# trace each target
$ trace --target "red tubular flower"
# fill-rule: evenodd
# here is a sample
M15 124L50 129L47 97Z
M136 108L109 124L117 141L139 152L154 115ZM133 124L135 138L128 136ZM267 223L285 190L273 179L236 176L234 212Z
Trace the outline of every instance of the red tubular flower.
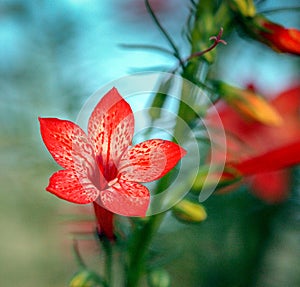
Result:
M186 152L178 145L169 141L158 139L147 140L130 148L134 131L134 119L132 111L129 105L119 94L114 87L99 102L89 118L87 135L79 126L70 121L53 118L39 118L42 138L46 146L56 162L64 168L53 174L46 190L67 201L82 204L87 204L93 202L96 216L98 220L98 231L105 234L109 238L113 237L112 212L126 216L145 216L150 200L149 190L139 182L149 182L160 178L172 169Z
M254 30L252 27L252 30L257 31L257 37L263 42L269 46L273 49L278 52L282 52L300 55L300 31L296 29L292 28L286 28L280 25L270 21L260 15L258 15L253 18L254 20L255 26Z
M300 118L299 114L300 104L300 86L296 86L281 93L270 102L271 106L282 116L282 124L279 126L268 126L258 122L252 121L246 121L237 113L228 106L223 103L218 108L219 115L221 117L227 137L227 166L235 168L239 173L248 178L252 185L254 193L259 197L267 202L272 203L279 202L286 198L288 194L288 186L289 182L286 168L300 163ZM208 124L214 127L214 117L219 116L214 114L210 114L207 118ZM216 139L219 137L216 133Z

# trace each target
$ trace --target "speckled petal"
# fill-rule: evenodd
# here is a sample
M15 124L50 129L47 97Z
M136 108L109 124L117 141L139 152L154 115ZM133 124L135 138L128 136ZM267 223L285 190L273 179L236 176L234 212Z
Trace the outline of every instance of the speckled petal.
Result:
M106 178L111 179L112 175L107 173L111 172L117 165L121 156L131 143L134 130L134 119L132 111L128 103L123 99L115 88L113 88L102 98L95 108L89 120L88 129L88 133L94 148L95 153L100 163L100 165L104 167Z
M79 174L89 176L90 178L95 177L95 169L96 165L94 157L93 147L89 142L88 138L81 128L72 122L55 118L39 118L42 138L46 146L56 162L64 168L74 170Z
M100 196L101 204L107 209L114 213L119 214L125 216L145 216L149 205L150 199L150 195L148 189L144 186L138 183L134 182L127 182L121 180L109 188L100 192Z
M186 151L178 145L170 141L163 140L159 139L154 139L145 141L133 147L124 154L120 162L119 169L119 177L125 180L139 182L149 182L160 178L170 171L186 153Z
M99 191L87 177L80 177L75 171L69 170L60 170L52 175L50 179L49 184L46 190L61 198L70 202L81 204L85 204L90 203L96 200L99 194Z

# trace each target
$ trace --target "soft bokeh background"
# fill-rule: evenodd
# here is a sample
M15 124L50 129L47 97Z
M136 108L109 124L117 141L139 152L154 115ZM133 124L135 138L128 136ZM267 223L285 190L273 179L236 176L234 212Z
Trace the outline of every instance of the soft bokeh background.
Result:
M136 49L132 50L121 48L119 44L147 44L156 43L165 47L165 41L155 27L145 9L142 0L53 0L24 1L20 0L1 0L0 5L0 155L1 165L0 222L1 226L0 247L0 286L27 287L37 286L50 287L66 286L69 279L76 270L72 257L70 236L64 231L64 215L76 212L73 206L56 198L44 191L50 175L58 169L41 142L37 120L38 116L57 117L75 120L78 112L89 96L98 88L110 81L136 71L161 67L170 68L177 64L175 60L165 55ZM214 196L205 203L209 216L208 220L199 226L187 226L170 221L156 240L157 247L163 254L172 253L167 267L174 277L171 286L300 286L300 260L299 181L299 170L295 169L294 189L291 199L282 206L266 207L243 189L236 193L225 196ZM232 44L222 48L223 57L219 58L216 71L224 79L234 84L254 81L262 90L275 91L286 87L297 78L299 61L296 57L279 55L252 42L240 41L236 43L233 37ZM164 25L176 41L184 55L189 55L181 34L188 12L188 1L176 0L152 0L153 6ZM268 16L279 21L284 20L286 26L296 26L299 14L287 12L289 17L284 13L273 13ZM265 1L259 1L261 10L270 9ZM270 1L273 8L280 7L280 1ZM285 5L295 6L298 1L285 1Z

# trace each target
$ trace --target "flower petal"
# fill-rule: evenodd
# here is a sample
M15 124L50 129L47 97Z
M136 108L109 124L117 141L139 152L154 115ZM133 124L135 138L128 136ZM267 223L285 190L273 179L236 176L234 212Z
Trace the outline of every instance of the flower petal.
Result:
M265 172L274 171L294 165L299 164L300 162L300 141L298 142L292 143L281 148L269 151L261 155L250 158L247 160L236 163L231 163L231 165L238 170L241 174L246 175L251 175Z
M92 146L89 142L88 138L81 128L72 122L55 118L39 118L42 138L48 150L58 164L67 169L71 169L82 175L89 175L90 178L94 176L96 163L95 165L94 154Z
M102 205L107 209L114 213L119 214L125 216L145 216L149 205L150 199L150 195L148 189L144 186L138 183L134 182L127 182L121 180L109 188L100 192L100 198Z
M113 88L102 98L95 108L89 120L88 127L88 133L94 148L95 153L98 158L100 166L103 166L105 172L104 176L110 181L115 175L112 174L121 156L131 143L134 130L134 119L132 111L129 105L121 96L115 88Z
M292 116L294 119L299 121L299 117L300 99L299 94L300 96L300 85L295 85L283 91L276 97L272 100L272 104L284 117L288 117Z
M186 153L186 151L178 145L170 141L163 140L159 139L151 139L153 140L148 140L136 145L129 150L122 156L119 167L119 174L123 180L133 181L140 182L149 182L160 178L170 171Z
M46 190L67 201L82 204L86 204L95 201L99 195L99 191L90 180L86 177L79 177L75 171L69 170L60 170L52 175L48 186Z
M290 175L288 170L282 170L257 174L250 179L251 184L254 194L259 198L270 204L278 203L282 202L287 198L290 191Z

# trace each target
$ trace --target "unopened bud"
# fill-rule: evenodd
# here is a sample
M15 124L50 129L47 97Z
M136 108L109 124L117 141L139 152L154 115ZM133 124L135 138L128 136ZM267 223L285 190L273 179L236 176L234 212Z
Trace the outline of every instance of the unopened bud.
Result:
M169 287L170 285L170 277L167 271L161 268L157 268L155 269L150 271L148 278L149 286L152 287Z
M69 287L98 287L103 286L101 278L96 274L93 272L86 269L83 269L79 271L74 275L69 284Z
M231 2L230 0L231 8L240 14L245 17L253 17L256 13L256 9L253 1L251 0L232 0Z
M192 202L188 200L184 199L174 206L172 210L174 216L181 221L192 223L198 223L203 221L207 218L207 214L204 207L199 203Z
M236 111L240 114L245 117L262 123L266 125L274 126L278 126L282 124L282 119L278 112L262 97L258 94L250 90L242 89L228 85L222 82L219 86L219 91L221 95L230 106Z

